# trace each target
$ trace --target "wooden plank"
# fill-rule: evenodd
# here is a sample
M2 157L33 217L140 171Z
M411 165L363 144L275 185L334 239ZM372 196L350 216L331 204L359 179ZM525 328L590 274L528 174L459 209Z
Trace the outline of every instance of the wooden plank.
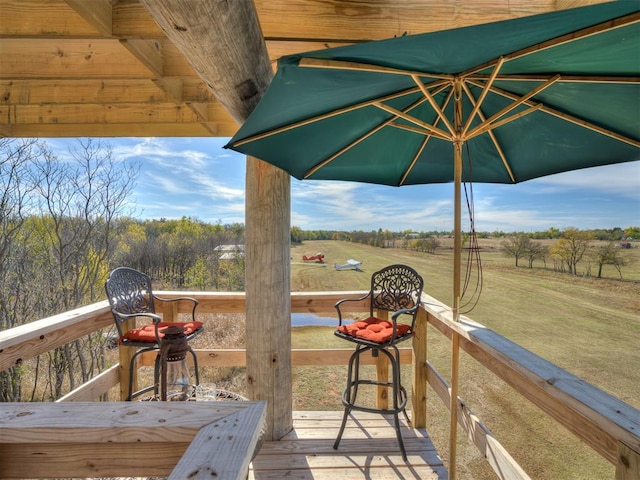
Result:
M243 478L248 464L248 459L254 452L264 420L265 404L260 402L138 402L90 403L14 403L0 405L0 478L41 477L44 471L49 478L66 476L71 477L167 475L180 466L170 478L188 478L184 473L189 465L210 472L218 469L228 475L219 478ZM38 462L32 461L37 452ZM206 478L195 474L192 478ZM195 440L193 447L187 448Z
M447 472L425 429L413 429L401 422L408 460L404 461L399 451L391 417L386 418L382 415L363 412L355 412L344 433L339 449L332 449L341 422L342 412L316 411L296 411L294 415L294 432L277 442L266 442L252 463L249 479L315 478L330 479L371 479L400 478L447 479Z
M0 114L5 118L13 118L12 123L42 124L53 123L64 125L67 121L71 124L96 124L113 123L118 124L151 123L198 123L198 117L188 106L173 103L153 104L142 106L138 104L120 103L111 105L105 104L68 104L46 105L20 105L9 107L0 105Z
M398 0L390 1L367 1L345 4L337 0L321 1L297 0L255 0L256 7L265 38L320 39L327 41L347 41L351 42L375 40L397 37L406 34L415 34L491 22L552 11L556 9L554 0L533 0L528 2L521 0L507 2L496 0L475 0L471 2L463 0L435 1ZM287 22L282 22L282 12L286 12Z
M0 135L5 137L22 138L90 137L205 137L217 136L230 137L234 135L238 128L237 124L232 124L208 122L206 126L199 123L158 123L148 122L146 123L123 123L101 124L78 123L60 124L29 124L9 125L0 123Z
M0 81L1 104L6 105L50 104L61 103L88 104L104 103L108 104L117 103L167 103L171 101L169 95L151 80L145 79L111 80L76 79L74 80L24 80ZM186 86L180 96L188 100L199 100L198 96L189 97ZM212 95L206 101L215 101ZM195 93L195 88L190 90Z
M58 1L28 0L0 0L0 36L69 35L95 35L96 29L86 21L73 9L66 2Z
M227 416L223 422L213 422L203 427L189 446L187 450L170 475L169 480L208 480L212 478L217 478L233 480L245 480L249 464L260 441L260 428L265 422L266 412L265 403L254 403L241 411ZM232 425L234 429L229 429L227 425Z
M20 365L22 361L44 353L108 326L113 325L113 318L106 301L100 302L50 317L25 324L8 330L0 331L0 371L5 370L15 365Z
M120 383L120 364L111 367L90 380L71 392L56 400L56 402L96 401L111 388L114 387Z
M62 444L40 444L36 443L24 444L12 444L0 443L0 479L48 478L83 478L168 476L188 447L188 442L154 443L142 443L138 442L111 444L98 444L91 442L76 443L70 442Z
M153 76L148 69L114 39L37 39L3 38L0 53L0 78L36 79L41 78L112 78L149 78Z

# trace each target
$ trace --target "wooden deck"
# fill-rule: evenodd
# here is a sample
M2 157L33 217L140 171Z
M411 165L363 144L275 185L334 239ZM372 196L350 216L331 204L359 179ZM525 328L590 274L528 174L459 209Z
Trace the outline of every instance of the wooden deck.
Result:
M412 429L402 420L402 433L409 461L404 462L400 453L395 434L392 417L360 412L354 412L348 423L338 450L332 448L340 426L342 412L310 411L294 411L294 430L280 441L266 442L250 466L249 480L293 479L298 480L315 479L345 480L358 479L416 479L427 480L448 478L447 471L425 429Z

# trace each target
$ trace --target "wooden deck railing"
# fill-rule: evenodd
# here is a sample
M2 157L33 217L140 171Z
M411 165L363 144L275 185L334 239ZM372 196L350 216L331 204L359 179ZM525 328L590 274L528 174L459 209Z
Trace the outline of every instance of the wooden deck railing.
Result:
M597 453L616 467L616 479L639 478L640 464L640 411L591 385L466 317L454 323L449 307L424 294L413 345L402 350L402 363L413 363L413 424L418 427L425 427L427 384L431 387L446 406L450 406L450 389L448 383L427 359L427 323L447 337L459 336L460 348L592 448ZM112 318L106 301L0 332L0 371L112 324ZM529 478L487 429L472 413L466 402L458 398L458 422L469 438L487 459L500 478ZM92 401L120 383L125 385L123 376L127 370L116 365L63 397L58 401ZM333 306L336 301L347 296L359 296L362 292L308 292L291 294L292 312L325 314L334 312ZM199 302L198 313L244 313L244 293L190 292ZM315 350L305 349L292 351L292 365L345 365L352 349ZM197 350L200 366L245 366L245 350ZM182 309L178 305L173 310L162 312L166 319L174 318ZM352 312L367 312L366 304L353 304ZM184 292L158 292L165 297L184 295ZM152 365L153 357L142 356L142 364ZM385 375L385 365L378 365L378 375ZM120 360L123 365L128 358L123 352ZM387 400L381 395L379 403Z

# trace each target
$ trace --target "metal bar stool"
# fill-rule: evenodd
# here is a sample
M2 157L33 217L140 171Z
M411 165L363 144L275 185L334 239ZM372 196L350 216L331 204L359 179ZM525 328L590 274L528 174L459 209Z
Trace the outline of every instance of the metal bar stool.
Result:
M356 299L343 299L334 304L338 313L339 325L334 334L357 345L349 360L347 384L342 396L342 402L345 408L341 426L333 449L338 449L351 410L393 415L397 439L404 461L407 458L399 422L399 413L403 412L408 423L410 422L405 409L408 397L406 390L401 384L400 367L400 356L397 344L412 338L424 282L421 276L413 269L405 265L396 264L384 268L372 274L370 291L364 296ZM381 353L387 357L391 366L392 372L390 381L362 378L360 368L360 356L368 352L376 357ZM392 405L388 408L370 407L358 402L358 389L363 385L392 388ZM359 302L369 298L370 313L367 319L344 324L340 306L347 302ZM380 311L393 312L390 320L378 318L373 313Z

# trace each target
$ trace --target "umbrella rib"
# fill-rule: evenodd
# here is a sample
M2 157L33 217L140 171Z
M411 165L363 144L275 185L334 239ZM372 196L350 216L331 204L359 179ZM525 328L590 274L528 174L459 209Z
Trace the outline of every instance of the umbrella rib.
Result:
M425 137L419 149L408 167L405 171L399 183L399 186L403 185L408 177L408 176L413 169L423 151L432 135L428 134ZM424 135L424 132L417 128L409 125L407 125L392 123L391 125L395 127L402 128L419 133ZM448 104L454 93L454 89L450 89L447 96L442 104L445 108ZM439 119L434 122L434 126L436 126L439 120Z
M317 164L306 172L303 176L303 179L307 179L317 171L322 168L347 151L386 126L394 124L393 123L398 117L391 117L367 132L352 142L321 162ZM417 99L417 101L405 108L404 112L409 111L424 102L424 98Z
M452 141L453 137L442 130L425 122L387 105L380 102L375 102L373 105L394 115L398 117L406 120L423 128L428 131L433 135L442 139Z
M513 183L517 183L509 163L493 131L491 129L488 133L495 147L498 154L499 155L506 170ZM463 88L468 96L472 103L476 102L475 98L469 88L466 82L463 84ZM486 118L482 111L478 111L478 115L483 122Z
M632 76L627 77L617 76L599 76L569 75L563 74L560 83L595 83L628 84L636 84L640 83L640 77ZM503 74L497 76L495 80L502 81L543 81L548 79L548 75L541 74L537 75L517 74ZM473 80L486 82L490 75L484 74L467 75L465 79L469 81Z
M504 124L521 117L523 115L517 114L502 120L499 123L494 121L503 116L542 91L555 83L561 78L560 75L556 75L532 90L509 105L493 115L475 128L465 138L470 139L488 130ZM491 85L488 90L492 90ZM541 107L534 107L537 109Z
M504 56L505 60L513 60L534 53L554 47L608 31L634 24L640 21L640 12L636 12L628 15L594 25L533 45L511 53ZM462 73L463 76L467 76L491 67L497 63L500 59L495 59L472 68Z
M412 170L431 137L432 136L426 136L420 146L420 147L414 156L410 164L403 174L401 179L399 183L399 187L403 185L409 174Z
M418 75L411 75L412 78L432 107L436 112L440 120L442 120L445 125L449 131L451 135L454 135L454 130L453 126L433 97L424 84L423 84ZM434 124L435 127L435 121Z
M372 105L377 102L381 102L390 100L415 93L420 92L419 87L414 87L382 97L364 101L356 104L341 108L296 122L285 125L281 127L266 131L234 142L232 146L237 147L252 142L264 139L277 134L326 119L338 115L352 111ZM442 84L447 82L434 82L434 85Z
M486 97L489 92L498 73L502 67L504 63L504 58L500 57L494 69L486 83L477 102L475 104L472 111L469 116L463 128L461 134L463 138L465 136L470 126L473 119L478 112Z
M454 76L450 74L437 74L428 72L414 71L381 66L379 65L334 60L305 57L300 59L298 67L316 68L358 71L414 76L413 75L425 76L436 79L451 80Z
M544 112L593 131L631 145L640 148L640 140L635 139L627 136L595 125L587 121L559 111L546 105L542 105L540 109ZM511 93L500 89L494 86L491 92L513 99L518 99L517 95ZM482 84L478 84L475 82L468 82L477 86L482 87ZM534 105L534 103L528 100L525 104L530 105Z
M516 120L533 112L542 109L543 104L535 104L528 109L501 120L494 123L485 123L483 128L474 129L466 138L467 141L489 130L493 130L501 126Z

